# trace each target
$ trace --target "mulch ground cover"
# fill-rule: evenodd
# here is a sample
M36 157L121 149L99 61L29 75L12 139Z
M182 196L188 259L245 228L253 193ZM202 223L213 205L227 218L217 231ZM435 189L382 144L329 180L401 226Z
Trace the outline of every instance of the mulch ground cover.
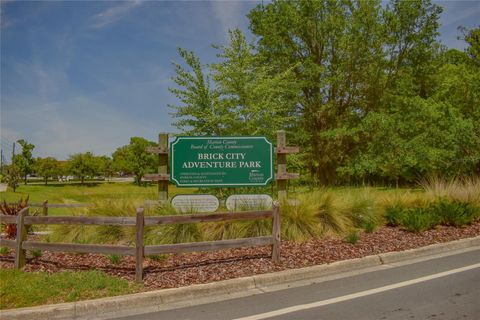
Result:
M371 233L360 233L360 237L357 243L351 244L340 238L328 237L320 239L314 239L301 243L283 241L281 246L282 258L281 263L274 263L270 258L271 251L270 246L252 248L232 249L209 252L165 255L152 259L147 258L144 263L145 271L144 290L178 287L211 282L266 273L329 263L381 253L411 249L438 243L473 237L480 235L480 221L471 225L460 228L442 226L418 234L405 231L398 227L382 227ZM25 270L31 272L37 271L54 272L69 270L101 270L110 275L134 281L135 275L135 257L123 257L118 265L113 263L105 256L97 254L78 254L43 252L40 257L28 258ZM8 253L0 255L0 268L13 268L14 253L11 249Z

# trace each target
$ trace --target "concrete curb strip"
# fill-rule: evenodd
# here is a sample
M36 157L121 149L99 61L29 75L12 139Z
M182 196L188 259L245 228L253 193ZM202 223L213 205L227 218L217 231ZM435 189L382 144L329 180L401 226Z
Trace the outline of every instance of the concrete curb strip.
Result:
M93 319L104 318L109 315L113 315L122 311L130 313L134 310L145 312L161 310L163 305L171 303L187 302L193 300L210 297L223 296L222 300L228 299L228 296L234 297L242 292L246 295L263 292L262 288L292 282L311 279L361 269L394 263L414 258L418 258L450 251L480 246L480 236L464 239L404 251L384 253L355 259L340 261L329 264L289 270L240 278L205 284L194 285L185 287L159 290L114 297L60 304L6 310L0 311L1 320L18 319L28 320L49 319Z

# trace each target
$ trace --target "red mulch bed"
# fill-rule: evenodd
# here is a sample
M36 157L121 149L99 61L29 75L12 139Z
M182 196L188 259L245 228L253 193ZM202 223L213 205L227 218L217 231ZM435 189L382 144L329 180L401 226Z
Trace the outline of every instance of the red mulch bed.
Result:
M380 253L405 250L465 238L474 237L480 235L480 221L466 227L460 228L441 226L434 229L417 234L408 232L396 227L382 227L371 233L361 233L359 241L355 244L350 244L342 239L328 237L321 239L312 239L303 243L283 241L281 246L282 254L282 263L273 263L270 258L270 246L251 248L233 249L210 252L166 255L163 260L158 261L147 258L144 264L145 270L145 290L185 286L193 284L205 283L295 268L299 268L342 260L362 257ZM111 275L134 281L135 275L135 257L123 257L119 264L112 264L106 256L97 254L75 254L44 252L41 257L28 259L25 271L37 271L56 272L66 270L101 270ZM0 255L0 268L13 268L14 255L12 249L6 254Z

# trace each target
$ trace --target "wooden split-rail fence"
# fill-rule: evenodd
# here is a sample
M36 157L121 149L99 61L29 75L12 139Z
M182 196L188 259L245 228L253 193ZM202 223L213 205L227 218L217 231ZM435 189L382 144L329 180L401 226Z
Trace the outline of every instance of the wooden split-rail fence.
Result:
M268 245L272 246L272 259L276 262L280 261L280 208L277 202L274 202L272 209L263 211L227 212L222 213L155 216L144 216L144 208L138 208L135 217L101 217L79 216L48 216L45 212L50 207L65 207L65 205L56 205L45 203L37 205L44 208L44 215L40 216L29 216L30 207L23 208L16 216L10 215L0 215L0 224L16 224L17 231L15 240L9 239L0 239L0 246L7 247L15 249L15 268L19 269L26 265L26 250L38 250L83 253L91 253L125 255L136 256L136 281L143 281L143 261L145 256L159 254L193 252ZM265 219L272 218L272 236L267 236L202 242L156 245L144 245L144 232L146 226L155 226L162 225L242 220ZM36 225L62 225L101 225L135 227L136 233L135 246L64 243L51 243L27 240L27 226Z

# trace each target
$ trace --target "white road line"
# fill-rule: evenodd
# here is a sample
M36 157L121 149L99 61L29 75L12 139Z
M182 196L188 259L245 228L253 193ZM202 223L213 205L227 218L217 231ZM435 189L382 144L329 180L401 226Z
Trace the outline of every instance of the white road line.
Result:
M235 320L259 320L282 315L303 310L324 306L357 298L375 294L386 291L411 285L443 277L462 272L474 269L480 267L480 263L475 264L447 271L418 278L393 284L381 287L359 292L338 297L320 301L312 303L299 305L276 310L268 312L245 317L234 319Z

